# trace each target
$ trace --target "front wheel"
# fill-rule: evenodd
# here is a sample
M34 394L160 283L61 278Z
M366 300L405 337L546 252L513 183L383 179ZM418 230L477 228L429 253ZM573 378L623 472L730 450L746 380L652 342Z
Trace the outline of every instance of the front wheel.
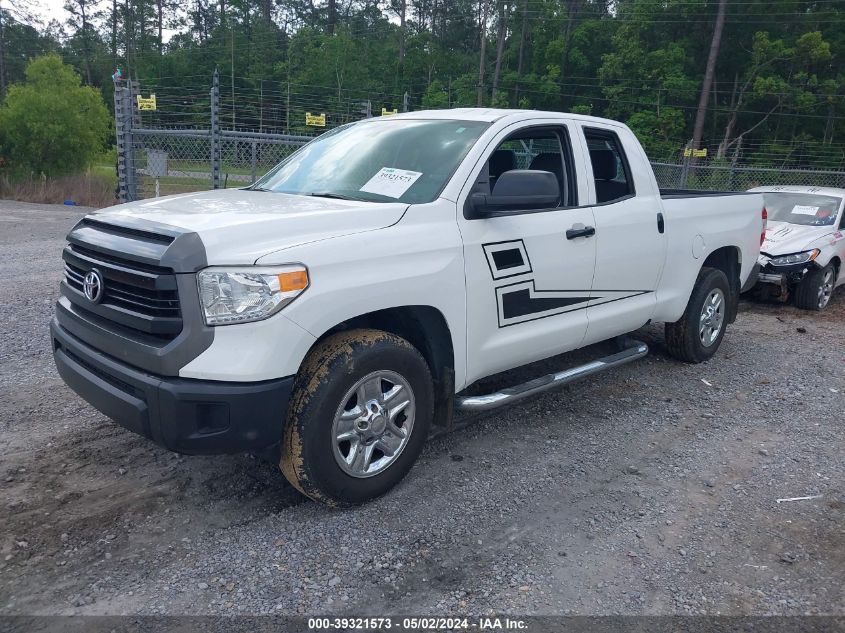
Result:
M683 316L679 321L665 324L665 337L668 350L673 357L688 363L700 363L712 357L718 349L724 336L730 288L726 275L720 270L712 268L703 268L700 272Z
M417 349L400 337L378 330L359 329L330 336L309 354L296 378L282 443L281 470L292 485L311 498L332 505L346 505L362 503L386 492L405 476L417 458L426 439L433 414L433 386L428 366Z
M820 311L827 307L831 298L836 278L836 271L831 263L822 268L809 271L798 286L795 296L796 307L807 310Z

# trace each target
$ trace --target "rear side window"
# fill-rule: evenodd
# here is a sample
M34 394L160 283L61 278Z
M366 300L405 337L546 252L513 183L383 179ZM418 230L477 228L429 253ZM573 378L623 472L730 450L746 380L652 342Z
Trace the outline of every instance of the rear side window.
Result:
M634 189L628 162L617 135L611 131L592 128L585 128L585 133L593 171L597 203L602 204L609 203L633 195Z

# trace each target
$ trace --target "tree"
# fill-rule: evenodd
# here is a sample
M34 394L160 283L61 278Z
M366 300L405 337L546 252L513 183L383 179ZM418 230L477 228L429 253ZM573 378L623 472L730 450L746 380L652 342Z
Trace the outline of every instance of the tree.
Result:
M6 64L8 31L10 25L14 25L16 21L25 25L30 25L36 22L34 11L35 8L33 0L17 0L8 10L0 6L0 98L5 93L7 84L7 69Z
M99 18L101 14L98 8L99 0L66 0L64 7L71 17L69 23L74 27L81 38L85 75L87 85L93 85L92 78L92 23L92 19Z
M497 33L497 43L496 56L491 94L491 105L497 105L497 92L499 88L499 84L507 27L507 8L504 0L498 0Z
M692 147L696 150L699 146L702 138L708 102L715 72L716 64L719 52L724 25L727 0L719 0L719 5L704 76L701 89L700 98L693 130Z
M488 10L488 4L487 0L480 0L482 6L480 7L482 15L480 22L479 35L480 42L479 63L479 68L477 92L477 106L483 106L484 88L485 61L487 33L486 29Z
M22 175L35 173L53 176L76 172L89 166L98 153L102 151L111 128L109 113L97 89L81 85L81 78L71 67L64 64L58 55L51 54L36 58L27 65L25 82L11 85L0 109L0 150L13 174Z

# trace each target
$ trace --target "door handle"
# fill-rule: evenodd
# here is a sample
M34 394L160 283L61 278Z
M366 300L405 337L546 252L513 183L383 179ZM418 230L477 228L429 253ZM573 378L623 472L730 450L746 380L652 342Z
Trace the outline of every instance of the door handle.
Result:
M589 237L595 235L596 231L594 227L590 226L586 226L579 228L571 228L566 231L566 238L570 240L581 237Z
M659 212L657 214L657 222L658 232L663 235L665 228L665 226L663 213Z

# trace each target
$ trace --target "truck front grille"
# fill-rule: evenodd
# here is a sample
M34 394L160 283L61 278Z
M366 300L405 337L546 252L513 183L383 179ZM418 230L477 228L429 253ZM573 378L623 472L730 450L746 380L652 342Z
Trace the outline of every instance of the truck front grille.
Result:
M134 331L161 339L173 339L181 332L183 323L175 274L171 269L133 260L97 250L96 244L71 243L63 251L66 295L78 308ZM89 301L84 293L83 282L86 273L95 268L103 278L103 297L96 303Z

